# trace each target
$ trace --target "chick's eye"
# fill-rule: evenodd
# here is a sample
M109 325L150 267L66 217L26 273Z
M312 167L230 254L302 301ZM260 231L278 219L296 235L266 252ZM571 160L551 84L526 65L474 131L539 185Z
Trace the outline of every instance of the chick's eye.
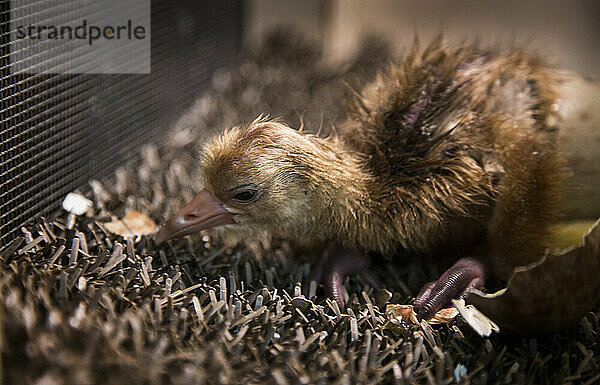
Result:
M256 196L256 191L254 190L246 190L237 193L234 195L234 199L241 201L248 201L252 199Z

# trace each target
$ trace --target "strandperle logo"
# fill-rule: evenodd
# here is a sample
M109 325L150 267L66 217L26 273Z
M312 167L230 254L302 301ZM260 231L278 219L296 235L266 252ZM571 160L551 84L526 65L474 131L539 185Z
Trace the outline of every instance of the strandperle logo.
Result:
M110 40L133 39L141 40L147 38L147 32L145 27L141 25L134 25L131 19L128 20L126 25L111 26L111 25L101 27L96 25L88 25L88 21L85 18L80 25L74 26L35 25L23 26L17 26L16 31L16 35L18 39L23 39L28 38L33 40L37 39L60 40L71 40L75 39L86 40L90 46L97 40L102 39Z
M147 74L151 72L151 0L20 0L11 2L10 23L10 71L14 74Z

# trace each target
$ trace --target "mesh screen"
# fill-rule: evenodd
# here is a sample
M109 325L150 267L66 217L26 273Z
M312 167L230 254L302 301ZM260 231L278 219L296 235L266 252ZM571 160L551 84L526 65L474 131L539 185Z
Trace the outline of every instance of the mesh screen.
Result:
M0 224L1 245L20 233L20 227L29 220L50 214L57 209L66 193L84 184L89 179L108 175L119 165L135 159L141 144L158 139L206 86L214 70L232 64L240 47L242 11L240 0L180 0L176 1L152 1L151 15L152 69L151 74L137 75L10 75L10 8L18 6L18 1L1 1L1 40L0 165L0 206L2 210ZM134 54L127 60L136 60Z

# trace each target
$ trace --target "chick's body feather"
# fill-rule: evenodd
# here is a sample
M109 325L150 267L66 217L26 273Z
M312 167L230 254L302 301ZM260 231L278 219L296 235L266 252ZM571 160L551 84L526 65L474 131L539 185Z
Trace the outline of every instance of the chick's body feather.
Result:
M414 52L400 66L394 66L366 87L353 107L350 119L341 127L340 136L348 148L360 154L365 160L362 166L370 176L366 187L370 197L359 212L382 220L362 243L362 247L388 253L401 249L418 252L457 244L456 240L475 245L487 244L493 253L494 271L505 278L515 266L526 264L537 258L546 244L546 230L559 213L562 185L565 175L564 161L554 146L553 129L548 123L556 121L552 107L555 102L555 88L560 80L538 59L516 51L499 53L485 52L471 46L453 51L435 43L421 54Z

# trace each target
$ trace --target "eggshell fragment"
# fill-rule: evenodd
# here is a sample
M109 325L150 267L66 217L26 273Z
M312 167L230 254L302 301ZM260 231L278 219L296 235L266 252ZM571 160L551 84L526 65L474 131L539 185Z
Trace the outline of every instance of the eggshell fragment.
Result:
M408 305L392 304L386 306L385 312L388 319L389 320L396 323L405 322L409 321L418 326L419 322L414 311L413 305Z
M82 195L77 193L68 193L62 203L63 209L70 213L77 215L82 215L86 213L91 206L92 208L93 202Z
M420 324L415 312L413 305L387 304L385 312L387 319L387 321L384 328L400 334L404 334L407 332L411 325L418 325ZM458 314L458 310L454 308L445 308L437 312L431 319L426 321L430 324L442 324L451 322Z
M494 331L499 332L499 327L492 321L472 305L465 305L464 299L454 299L452 302L454 306L462 316L466 323L482 337L488 337Z
M150 234L156 231L156 223L151 218L140 212L134 210L121 219L111 222L103 223L103 225L108 231L122 236L126 238Z
M456 307L450 307L452 308L447 308L439 310L428 322L431 324L443 324L451 322L459 313L458 309L454 308Z

